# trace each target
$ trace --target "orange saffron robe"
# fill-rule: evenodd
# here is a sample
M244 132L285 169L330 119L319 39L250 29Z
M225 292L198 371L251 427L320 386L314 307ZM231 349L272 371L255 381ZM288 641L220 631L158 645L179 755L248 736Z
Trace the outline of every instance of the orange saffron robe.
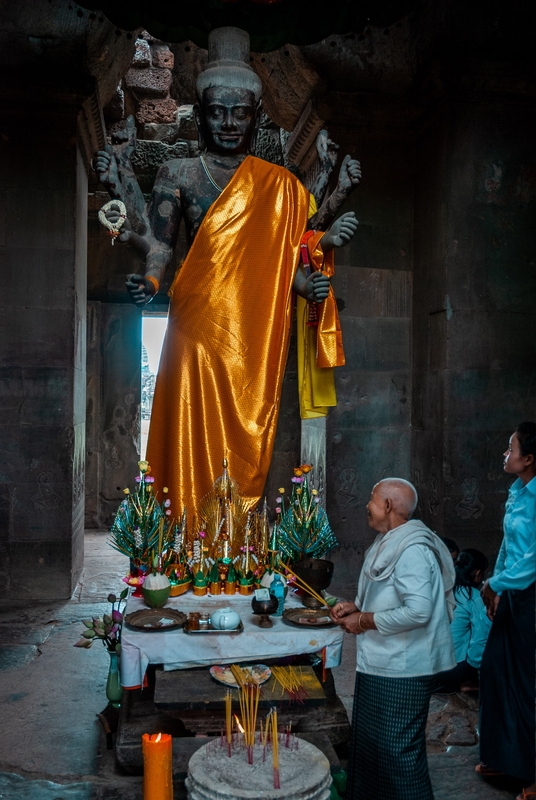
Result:
M147 454L157 490L167 485L175 517L186 504L190 521L200 500L221 473L224 456L242 494L253 504L260 499L270 465L280 403L281 386L287 358L292 315L292 285L300 254L300 242L308 224L309 192L289 171L249 155L208 211L172 287L168 324L159 369L152 411Z

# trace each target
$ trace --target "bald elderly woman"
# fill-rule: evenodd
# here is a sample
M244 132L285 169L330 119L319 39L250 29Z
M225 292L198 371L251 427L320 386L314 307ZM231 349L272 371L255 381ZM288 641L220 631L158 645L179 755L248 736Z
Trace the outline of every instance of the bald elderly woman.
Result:
M453 589L455 574L451 555L441 539L420 521L410 519L417 505L417 494L413 485L403 479L388 478L374 486L367 508L369 525L379 533L366 554L359 580L356 602L337 602L332 611L332 620L346 631L357 636L357 661L347 799L355 800L434 800L426 756L425 730L430 698L435 682L434 675L454 667L456 663L450 628L454 607Z

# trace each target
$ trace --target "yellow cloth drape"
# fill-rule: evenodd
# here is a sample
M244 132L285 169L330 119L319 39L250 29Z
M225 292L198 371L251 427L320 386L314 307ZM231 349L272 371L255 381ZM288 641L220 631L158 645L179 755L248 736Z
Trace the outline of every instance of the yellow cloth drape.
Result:
M190 519L201 497L211 489L213 481L221 472L222 458L227 456L231 474L236 480L242 493L252 504L260 499L270 464L280 402L281 385L287 357L292 310L292 283L299 260L300 243L308 221L309 193L289 171L253 157L247 157L206 215L187 256L174 281L168 323L153 404L147 453L157 489L168 485L174 513L179 514L181 503L187 506Z
M344 365L345 361L342 343L342 335L336 302L332 286L329 295L319 307L319 320L317 328L308 326L309 304L299 295L297 299L298 349L298 378L301 419L308 419L326 416L330 407L337 405L334 377L334 367ZM333 249L325 257L319 244L324 232L317 232L310 237L307 243L312 270L321 270L330 277L334 274Z

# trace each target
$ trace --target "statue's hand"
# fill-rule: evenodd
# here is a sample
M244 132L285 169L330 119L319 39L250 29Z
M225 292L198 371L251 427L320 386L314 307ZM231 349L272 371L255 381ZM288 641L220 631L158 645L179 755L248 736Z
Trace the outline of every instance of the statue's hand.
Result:
M106 144L104 150L98 151L95 161L94 166L99 181L108 189L116 191L120 183L118 174L116 158L113 149L111 145Z
M132 228L127 216L120 228L120 233L118 237L118 241L125 243L129 242L132 232ZM120 220L120 210L118 206L113 206L104 213L107 220L114 225Z
M328 229L320 241L323 252L325 253L335 247L340 247L346 245L353 237L359 224L354 212L347 212L337 219L333 223Z
M135 305L142 307L146 305L153 297L155 293L155 287L152 283L142 276L138 274L129 274L127 276L126 285L130 298Z
M316 140L316 146L319 159L322 167L324 171L331 173L337 162L339 146L328 137L328 130L322 129L319 133Z
M338 186L339 190L348 195L360 182L362 175L360 162L350 157L350 155L346 155L341 165L338 181Z
M322 303L326 299L329 293L330 283L330 278L326 276L323 272L317 271L310 275L305 284L302 296L310 302Z

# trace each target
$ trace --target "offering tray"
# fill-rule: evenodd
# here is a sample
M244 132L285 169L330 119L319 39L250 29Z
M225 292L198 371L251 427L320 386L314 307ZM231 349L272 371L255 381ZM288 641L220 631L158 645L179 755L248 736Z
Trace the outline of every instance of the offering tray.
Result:
M334 625L329 616L329 610L325 609L289 608L284 611L282 617L283 621L290 625L298 627L309 627L322 628L333 627Z
M209 668L210 675L217 681L232 688L238 688L238 684L231 670L231 665L214 665ZM270 668L263 664L255 664L253 665L246 665L241 667L242 671L248 674L252 681L260 686L270 679L272 672Z
M208 625L195 629L190 628L187 619L183 629L185 633L193 635L205 635L209 634L213 635L220 634L236 634L240 633L244 630L244 626L241 620L237 628L229 630L223 629L225 630L213 628L209 622Z
M187 619L185 613L169 607L154 609L143 609L127 614L125 618L125 622L128 626L145 631L165 631L183 627Z

